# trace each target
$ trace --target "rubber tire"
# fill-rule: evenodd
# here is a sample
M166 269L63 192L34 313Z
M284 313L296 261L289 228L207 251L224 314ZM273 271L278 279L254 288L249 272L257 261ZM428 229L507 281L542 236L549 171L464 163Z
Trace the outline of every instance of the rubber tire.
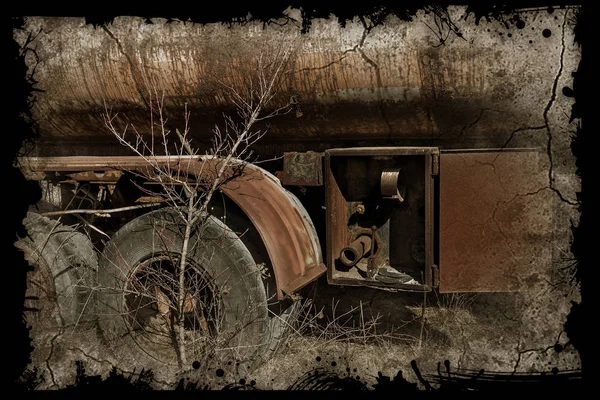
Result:
M232 231L244 233L240 238L251 253L256 263L266 263L269 273L268 277L263 276L262 279L268 299L268 308L269 334L266 345L261 356L263 363L266 362L277 354L290 333L295 329L302 309L302 304L298 295L280 302L270 294L276 293L276 283L273 269L269 256L260 236L252 222L240 208L228 198L216 196L209 206L210 213L228 226Z
M51 298L32 299L31 308L36 308L38 315L45 315L52 320L45 319L45 325L41 328L65 328L82 330L93 328L96 322L95 311L95 300L91 289L95 284L95 279L98 266L97 254L88 238L83 234L56 221L32 212L28 212L23 224L27 231L27 236L16 241L14 245L24 253L24 258L34 270L28 273L28 286L31 294L33 281L40 282L39 278L48 277L49 281L42 282L47 287L42 287L43 292L49 293ZM50 305L47 301L54 302L52 309L42 309Z
M205 270L221 291L226 285L229 290L221 294L223 309L223 330L230 333L232 328L238 331L236 344L248 350L242 352L242 356L235 358L232 353L221 352L221 360L234 359L247 371L253 370L258 364L259 355L267 345L268 335L267 304L265 291L260 276L260 272L251 255L238 236L219 220L208 215L203 225L194 227L194 232L190 240L190 249L194 249L188 256ZM129 325L123 316L127 312L123 292L125 280L123 274L128 280L138 264L160 253L180 254L183 241L184 226L177 211L171 208L164 208L137 217L120 228L106 245L99 263L98 282L99 286L98 299L98 322L101 332L108 342L120 337L135 343L132 347L143 359L149 354L137 344L130 334ZM153 354L166 364L173 364L173 359L166 355L161 359L161 354ZM196 242L201 242L202 246L194 246ZM195 360L187 360L191 363Z

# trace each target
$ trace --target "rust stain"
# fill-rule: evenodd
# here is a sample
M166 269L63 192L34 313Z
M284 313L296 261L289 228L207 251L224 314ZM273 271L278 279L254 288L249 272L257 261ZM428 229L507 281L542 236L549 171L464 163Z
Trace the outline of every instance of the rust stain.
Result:
M548 187L546 159L543 154L533 151L504 151L500 152L446 153L440 154L440 292L518 291L527 287L527 278L535 275L549 266L551 262L552 227L551 192Z
M317 186L323 185L322 157L323 159L323 154L310 151L305 153L293 152L288 152L284 153L284 171L278 171L276 175L284 185Z
M212 134L211 128L219 119L224 108L232 108L225 89L213 83L219 79L239 91L247 90L248 77L256 72L256 61L261 52L271 51L283 42L299 44L290 64L291 68L280 88L274 107L287 100L292 93L298 96L305 116L301 119L283 118L273 121L270 138L329 137L425 137L439 133L439 126L459 127L483 106L490 107L492 88L480 86L485 81L490 85L506 85L505 79L494 83L485 77L494 76L496 66L487 62L495 49L477 45L430 49L419 45L416 37L396 37L395 28L406 27L401 22L387 26L378 34L371 33L365 46L349 42L350 32L341 28L324 31L317 36L298 36L293 27L275 31L267 29L255 35L249 35L251 27L225 28L195 24L157 24L144 27L142 19L128 18L120 19L106 29L94 29L90 26L78 26L75 19L66 20L38 18L40 24L51 24L55 27L39 37L36 50L41 60L35 72L43 93L37 93L33 112L40 125L42 138L54 138L110 135L101 118L104 102L115 110L125 112L119 122L133 123L139 131L147 135L150 129L148 104L151 91L164 92L166 113L173 125L182 123L184 102L189 104L194 135L205 138ZM496 128L507 116L484 121ZM507 99L497 99L497 108L502 108Z
M123 172L119 170L108 170L99 172L88 171L67 174L65 175L77 181L103 182L117 182L123 174Z
M313 245L313 231L310 225L310 221L306 221L297 210L297 205L292 202L281 186L276 180L262 172L259 168L251 164L246 164L243 171L242 176L230 180L221 186L221 190L244 210L257 229L262 238L273 265L277 281L278 295L280 299L304 286L324 273L327 269L320 261L320 257ZM221 161L214 159L208 162L208 168L204 167L203 171L215 170Z

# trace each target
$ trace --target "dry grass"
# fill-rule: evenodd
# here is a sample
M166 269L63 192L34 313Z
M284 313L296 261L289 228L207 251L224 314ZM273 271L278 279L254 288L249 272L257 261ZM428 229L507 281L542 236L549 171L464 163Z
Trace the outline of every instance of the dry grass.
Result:
M288 387L302 374L315 368L325 368L342 376L358 377L370 387L377 382L378 372L393 378L400 369L407 380L420 384L411 366L413 359L423 374L437 374L437 364L449 360L453 369L463 361L464 340L482 332L469 307L477 296L470 294L437 295L435 306L426 306L424 315L422 304L408 307L413 313L412 319L408 320L405 325L389 329L383 328L383 319L381 315L365 319L363 303L343 313L336 312L340 301L332 300L330 317L326 317L322 309L316 309L310 301L306 303L297 325L283 344L278 354L251 375L259 388L280 390ZM422 336L403 333L404 326L416 322L425 327ZM453 341L444 341L429 332L432 327L448 335Z
M369 385L376 383L378 372L391 377L395 376L400 368L408 380L418 382L416 375L412 371L410 364L412 360L420 361L433 359L440 350L439 346L419 346L419 337L401 332L405 326L383 329L383 317L379 315L367 318L362 302L356 307L344 312L336 312L340 301L333 299L331 305L331 316L327 317L323 309L316 309L310 300L305 303L296 324L276 355L252 374L252 379L256 381L258 388L280 390L288 388L302 374L315 368L325 368L342 376L350 376ZM421 317L419 312L406 325Z
M293 334L298 338L312 337L324 346L334 342L339 343L370 345L385 345L392 342L397 343L415 343L418 339L412 335L401 333L403 326L390 329L382 329L382 315L366 317L362 301L357 307L353 307L344 312L338 312L339 300L332 299L331 308L331 317L326 317L323 308L317 309L309 299L303 306ZM406 324L413 322L408 320Z

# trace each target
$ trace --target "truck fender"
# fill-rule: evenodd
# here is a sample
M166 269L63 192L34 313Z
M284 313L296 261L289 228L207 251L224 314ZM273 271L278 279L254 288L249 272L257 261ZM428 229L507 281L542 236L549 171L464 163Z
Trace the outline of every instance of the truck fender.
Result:
M233 161L225 174L230 174L231 178L226 180L220 187L221 191L242 209L255 226L263 241L273 266L279 300L303 287L325 273L326 269L323 261L320 243L314 226L306 210L297 197L283 187L278 178L256 165L237 161ZM201 178L211 182L221 160L216 158L208 158L189 168L191 172ZM207 167L206 163L214 163L214 167ZM243 172L239 173L239 166L243 167Z

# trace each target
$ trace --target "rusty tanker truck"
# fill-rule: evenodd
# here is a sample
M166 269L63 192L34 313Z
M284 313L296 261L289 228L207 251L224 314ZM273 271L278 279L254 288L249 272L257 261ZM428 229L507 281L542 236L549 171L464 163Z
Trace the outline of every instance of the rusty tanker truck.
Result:
M63 327L98 327L103 339L135 354L168 363L181 361L181 347L169 335L183 334L191 344L235 330L223 348L247 349L225 354L250 362L270 356L293 317L303 288L321 277L330 285L361 286L396 292L517 292L551 262L552 199L570 196L560 178L573 161L562 156L563 142L552 138L567 127L568 100L557 94L557 85L571 84L566 72L576 68L578 52L564 44L573 35L567 10L521 10L507 21L473 21L461 7L449 7L447 14L419 11L409 22L391 14L378 21L359 16L342 25L335 16L311 21L310 29L303 32L299 10L289 10L282 20L199 24L192 21L119 17L97 27L78 17L27 17L13 36L24 49L30 76L36 82L31 111L40 138L25 144L18 165L28 179L40 181L43 197L23 221L30 235L16 243L36 270L31 279L46 285L57 305L49 316ZM176 281L178 260L182 258L180 210L150 194L161 190L149 176L155 166L168 165L195 182L212 182L210 162L223 163L226 156L205 158L225 117L239 118L231 92L244 96L261 57L285 49L288 59L264 114L274 114L252 126L262 137L246 149L253 155L242 162L231 158L224 170L243 164L243 171L218 185L200 229L192 229L185 279L198 285L180 298L163 287ZM130 127L127 138L159 143L162 135L152 129L161 113L171 146L156 146L152 164L119 141L107 125L107 111L115 115L114 125ZM187 156L174 150L181 146L175 133L185 131L199 155ZM188 360L201 357L190 346ZM152 102L160 99L160 111Z

